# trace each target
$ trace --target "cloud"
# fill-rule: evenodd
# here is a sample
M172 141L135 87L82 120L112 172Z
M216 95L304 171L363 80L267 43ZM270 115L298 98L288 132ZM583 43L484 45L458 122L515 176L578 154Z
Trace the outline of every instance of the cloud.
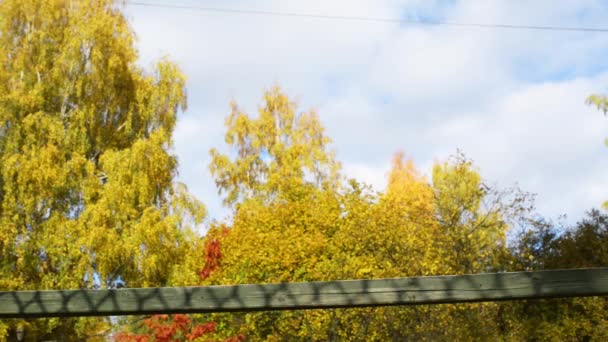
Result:
M608 131L608 121L583 102L588 93L608 90L608 38L607 34L387 24L305 18L229 14L160 8L128 6L127 10L140 39L141 63L146 66L167 53L181 65L188 77L189 109L178 122L175 144L180 163L180 177L210 208L211 215L215 218L225 216L207 167L209 147L223 147L223 123L230 99L236 99L248 112L255 113L264 89L278 82L297 99L301 109L317 108L347 173L376 187L383 187L391 155L397 150L405 150L428 175L434 160L443 159L460 148L476 162L485 178L505 186L518 182L525 190L537 192L539 211L550 216L567 213L572 221L579 219L584 211L608 198L608 184L604 175L608 162L602 142ZM403 18L467 23L602 27L608 14L608 5L603 1L445 1L272 1L232 1L229 8L384 18ZM210 1L208 7L228 8L227 3ZM200 6L199 1L182 2Z
M542 213L553 215L568 214L578 218L586 210L601 203L597 198L598 188L608 189L608 183L600 173L608 166L607 154L601 143L608 126L603 117L582 103L585 96L608 81L608 74L592 79L574 80L531 85L518 90L494 103L490 114L476 114L447 122L438 128L442 146L459 145L477 162L486 177L505 185L517 182L526 190L538 193L539 208Z
M374 190L378 191L382 191L386 187L387 181L387 175L390 169L390 163L385 164L376 166L372 166L368 164L349 164L343 165L343 171L347 174L349 178L353 178L360 182L365 183L363 184L371 185Z

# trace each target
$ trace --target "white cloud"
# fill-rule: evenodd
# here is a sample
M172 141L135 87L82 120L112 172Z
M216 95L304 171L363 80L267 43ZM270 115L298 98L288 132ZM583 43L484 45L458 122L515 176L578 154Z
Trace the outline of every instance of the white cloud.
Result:
M583 103L585 96L608 81L607 75L590 80L576 80L532 85L521 89L493 104L492 114L471 116L463 120L455 119L440 127L441 146L459 145L477 162L486 177L498 181L504 185L517 181L524 189L538 193L539 207L543 213L552 215L571 214L577 217L585 210L598 205L597 196L590 194L599 192L598 186L606 193L608 189L608 184L600 174L608 165L605 149L600 145L608 126L604 118Z
M387 179L387 175L390 169L390 165L388 163L384 165L374 166L366 164L349 164L343 165L343 170L346 175L350 178L354 178L358 181L371 186L376 191L382 191L386 187Z
M380 188L384 186L391 155L397 150L405 150L427 174L433 162L461 148L478 164L485 178L507 186L517 182L526 190L539 193L538 206L542 213L553 216L566 212L572 220L579 219L584 211L608 198L608 183L604 176L608 162L602 142L608 131L608 120L584 104L585 97L592 92L608 91L608 38L607 34L382 24L322 19L229 14L132 6L127 8L139 36L142 64L146 65L167 53L182 66L189 79L189 110L178 123L175 141L180 163L180 177L209 207L213 217L225 215L207 168L209 147L223 147L223 120L228 111L228 101L234 98L250 112L255 112L263 89L277 82L299 101L303 109L317 107L347 174ZM603 1L421 1L272 1L205 2L210 7L233 8L383 18L434 18L452 22L578 26L602 27L608 14L608 5ZM194 0L183 4L201 5Z

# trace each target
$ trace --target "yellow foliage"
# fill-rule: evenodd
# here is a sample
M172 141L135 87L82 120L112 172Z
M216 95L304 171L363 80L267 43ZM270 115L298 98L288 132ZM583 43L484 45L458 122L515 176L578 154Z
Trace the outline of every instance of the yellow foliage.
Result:
M210 165L210 170L216 181L220 193L225 192L226 196L224 202L231 206L251 197L261 197L268 201L283 196L298 196L298 187L306 183L322 188L335 186L340 165L334 159L333 153L325 149L330 140L325 134L315 110L297 114L295 104L277 86L264 94L264 104L259 108L259 117L253 118L241 111L236 103L231 103L231 112L226 120L227 131L225 135L226 143L233 148L237 156L236 160L230 160L229 156L221 154L215 149L211 150L212 161Z
M508 227L504 219L512 213L524 210L515 207L520 205L519 199L506 203L499 195L491 198L490 189L482 183L480 175L473 167L470 161L460 155L447 162L436 164L433 170L433 184L437 217L445 240L439 248L449 253L443 257L444 262L450 266L450 272L455 274L488 272L496 271L503 259L505 251L505 238Z
M310 151L320 151L321 159L311 164L325 164L330 160L323 144L309 146L293 137L300 126L292 124L295 110L287 98L276 88L265 94L265 105L260 111L260 118L252 119L234 108L228 119L226 141L236 149L234 160L213 150L212 172L221 191L227 191L227 204L234 205L234 217L227 234L220 238L222 251L221 266L205 280L204 284L231 284L395 277L455 273L463 270L454 266L462 256L449 244L462 235L452 235L439 217L449 210L455 215L459 211L477 212L483 195L480 191L480 177L466 166L447 164L435 172L436 184L430 184L416 169L412 161L405 161L402 153L395 156L385 193L376 194L371 189L352 180L346 186L337 173L320 173L322 183L306 178L306 173L312 171L303 160L318 155ZM253 340L365 340L414 339L418 340L469 339L475 337L491 338L497 334L496 324L477 325L478 320L494 320L499 306L489 304L433 307L348 309L344 310L314 310L298 312L268 312L248 314L214 315L221 327L218 337L243 333ZM466 209L455 203L449 203L453 188L459 189L458 195L468 200ZM476 230L474 243L485 237L489 240L498 236L486 233L486 226ZM463 218L458 223L467 227L473 224ZM487 229L504 229L501 222ZM471 256L483 264L487 259ZM323 132L317 122L314 130Z
M171 138L178 112L186 105L185 78L174 64L165 60L159 62L151 73L138 67L133 33L121 11L121 2L110 0L8 0L0 2L0 290L59 289L125 286L162 286L174 279L180 258L189 253L194 239L188 227L201 222L205 212L203 206L174 181L177 162L171 151ZM44 339L60 332L79 339L95 329L98 319L56 320L37 321L26 334Z

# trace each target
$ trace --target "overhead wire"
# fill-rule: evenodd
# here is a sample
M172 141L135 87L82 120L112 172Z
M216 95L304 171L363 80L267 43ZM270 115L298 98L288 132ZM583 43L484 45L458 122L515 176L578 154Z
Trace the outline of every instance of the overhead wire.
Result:
M239 9L208 7L189 5L172 4L138 1L130 1L126 3L133 6L169 8L209 12L233 14L259 15L289 17L309 18L329 20L357 21L361 22L384 23L416 25L442 26L485 28L512 29L519 30L562 31L608 33L608 28L581 27L534 25L502 24L471 23L431 20L385 18L358 16L327 15L295 12L285 12L261 10Z

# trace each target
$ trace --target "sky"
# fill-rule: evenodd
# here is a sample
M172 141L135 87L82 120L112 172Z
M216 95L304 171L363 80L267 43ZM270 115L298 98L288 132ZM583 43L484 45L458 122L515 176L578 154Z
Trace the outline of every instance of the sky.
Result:
M470 23L608 28L608 0L472 0L462 1L440 0L336 0L200 1L141 0L137 2L244 10L286 12L318 15L402 19L402 24L314 18L225 13L128 4L125 10L138 37L141 65L151 70L154 63L165 56L179 64L188 79L188 108L179 118L174 136L179 165L179 179L207 206L210 220L228 218L208 168L210 148L227 151L222 134L231 99L247 112L255 116L264 91L278 83L298 104L300 111L316 108L345 174L383 190L393 153L403 150L430 179L433 164L461 150L473 161L487 182L501 188L517 185L522 189L536 194L537 213L553 220L564 214L571 224L583 218L585 212L608 200L608 149L602 144L608 133L608 118L584 102L591 93L608 93L608 33L522 30L406 24L406 20Z

